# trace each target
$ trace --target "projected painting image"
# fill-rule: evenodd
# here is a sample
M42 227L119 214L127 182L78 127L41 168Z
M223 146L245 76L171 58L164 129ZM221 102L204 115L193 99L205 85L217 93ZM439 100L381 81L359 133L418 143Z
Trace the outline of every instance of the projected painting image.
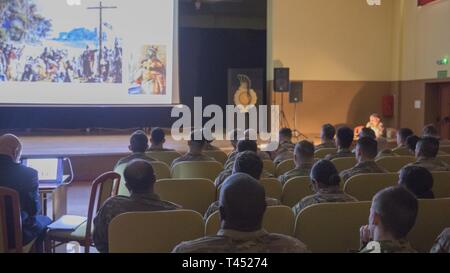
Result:
M166 75L167 55L166 46L158 45L146 45L141 47L139 52L132 52L130 64L130 79L131 86L129 89L129 95L166 95Z
M113 17L108 15L119 11L121 7L108 5L101 6L98 1L90 1L89 4L74 8L70 6L64 1L32 0L0 0L0 81L17 82L85 83L122 83L122 39L115 32Z

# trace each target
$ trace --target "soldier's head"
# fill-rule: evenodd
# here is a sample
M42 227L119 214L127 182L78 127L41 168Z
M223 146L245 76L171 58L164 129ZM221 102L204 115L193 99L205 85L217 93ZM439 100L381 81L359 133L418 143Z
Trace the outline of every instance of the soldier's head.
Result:
M328 160L319 160L312 168L310 176L314 192L320 189L326 188L335 187L339 186L341 179L338 172L336 168L332 162Z
M243 232L252 232L260 230L262 227L262 221L266 209L265 190L258 180L246 174L240 173L236 173L227 178L224 183L221 190L219 199L220 215L223 229L235 230Z
M152 165L148 162L144 160L137 159L128 163L124 171L125 184L130 193L146 193L153 192L153 187L156 179Z
M151 137L150 141L152 145L158 146L162 146L165 142L165 135L164 131L160 128L153 128L151 132Z
M430 125L425 126L422 132L422 137L434 137L438 139L440 138L437 128L434 125L430 124Z
M376 157L378 153L378 144L376 140L371 138L365 137L359 139L356 146L355 155L358 162L369 161L373 161Z
M434 195L432 190L434 182L433 177L430 171L425 168L418 166L407 166L402 168L400 172L399 179L399 184L409 190L419 199L434 199Z
M258 148L257 145L256 141L252 140L240 140L237 145L237 149L238 153L241 153L247 151L251 151L257 153Z
M406 145L410 152L414 154L415 154L415 152L417 144L420 139L418 136L414 135L410 136L406 139Z
M294 149L294 158L296 165L296 167L300 167L303 163L308 162L313 162L314 160L315 147L314 147L313 143L310 142L305 140L298 143L296 145Z
M22 150L22 145L18 137L14 135L10 134L6 134L2 136L0 136L0 155L3 155L11 157L11 159L15 162L19 162L21 156Z
M320 138L321 136L322 141L333 141L336 133L336 130L334 126L330 124L326 124L322 126L321 133Z
M392 237L396 240L404 239L412 229L415 224L418 212L418 200L411 192L403 187L398 186L385 189L376 194L372 202L369 219L369 225L373 236L373 240L378 241L382 241Z
M134 153L144 153L148 148L148 138L145 133L145 132L140 130L135 132L131 135L130 140L129 150L133 152Z
M398 130L397 135L397 144L400 146L406 145L406 141L408 137L414 135L414 133L411 129L407 128L402 128Z
M376 139L376 134L374 130L370 128L362 128L358 136L358 138L362 138L366 137L374 139Z
M436 158L438 154L440 146L440 143L438 139L434 137L422 137L417 143L415 152L416 156L416 157L431 158Z
M235 160L233 168L233 173L244 173L249 175L258 180L260 179L263 171L263 162L256 152L252 151L245 151L240 153L239 153Z
M289 128L281 128L279 132L279 141L282 142L290 142L292 141L293 133L291 129Z
M233 147L236 151L237 148L237 145L240 139L241 138L243 137L243 133L242 130L238 129L235 129L229 132L229 136L230 142Z
M354 133L352 129L348 127L342 127L338 129L336 139L336 143L339 148L344 149L349 149L351 146L353 142L354 137Z
M202 152L204 148L207 143L207 141L203 133L203 130L196 130L192 132L190 136L190 140L188 141L189 151L192 153L202 153Z

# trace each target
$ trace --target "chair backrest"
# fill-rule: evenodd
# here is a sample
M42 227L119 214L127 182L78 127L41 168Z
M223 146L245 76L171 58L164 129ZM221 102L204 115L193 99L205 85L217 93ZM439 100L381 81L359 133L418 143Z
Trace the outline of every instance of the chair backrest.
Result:
M94 216L96 215L103 205L108 199L117 195L120 183L121 177L118 173L113 172L109 172L99 176L92 184L91 189L88 210L86 226L85 247L90 247L91 241L91 233L93 221Z
M315 152L315 158L320 159L321 159L325 158L328 154L332 154L337 152L337 148L322 148L324 149L320 149L316 151Z
M183 209L193 210L203 215L211 204L216 200L216 188L213 183L213 182L207 179L164 179L157 182L154 189L161 199L175 203L182 206Z
M345 170L349 169L353 167L357 164L357 161L355 157L350 157L346 158L337 158L333 160L332 161L332 162L335 166L337 169L339 173Z
M273 175L275 175L276 169L274 163L270 160L263 160L263 170L267 171L268 172Z
M392 151L396 154L400 156L410 156L412 155L410 150L408 148L404 147L398 147L400 148L396 148Z
M203 219L199 213L188 210L176 210L172 211L148 212L141 212L125 213L114 218L109 225L109 253L169 253L181 242L193 240L203 237L205 227Z
M187 178L201 178L208 179L214 181L221 171L223 171L223 167L221 163L216 161L191 161L189 162L182 162L175 164L172 168L172 178L186 179Z
M384 157L377 160L376 161L377 164L381 167L392 173L400 171L403 167L407 165L416 161L415 157L413 156L397 156L391 157L393 156L387 156L389 157Z
M360 247L360 226L367 225L370 212L371 202L357 202L355 203L327 203L319 204L308 207L301 211L296 220L296 223L294 236L307 245L310 251L314 253L347 253L353 250L358 250Z
M434 172L432 173L434 182L433 188L433 192L435 196L435 198L450 198L450 172Z
M420 252L428 253L431 249L436 239L444 229L450 227L450 199L437 199L433 200L419 200L419 211L415 227L408 236L408 239L414 249Z
M445 146L440 146L440 149L439 150L444 153L449 154L450 154L450 146L448 145L443 145Z
M273 178L264 178L260 180L260 181L265 190L266 196L266 197L270 198L274 198L280 200L281 200L282 192L282 186L280 182L277 179Z
M214 158L215 160L219 162L223 165L225 164L228 158L227 154L221 150L216 150L212 151L204 151L203 153L207 156Z
M19 194L14 190L8 188L0 187L0 253L6 253L12 251L16 253L22 253L22 233L21 218ZM14 240L14 248L12 249L9 248L9 243L8 233L13 234ZM7 219L7 215L12 215L12 221L8 226ZM10 206L6 206L7 203Z
M281 234L289 236L293 236L295 220L295 216L291 208L284 206L272 206L267 208L264 216L263 223L263 228L270 233L274 233ZM211 236L216 235L220 228L220 214L218 210L207 219L205 229L205 236Z
M181 156L181 154L175 151L163 151L159 152L147 152L146 154L151 157L161 162L163 162L167 164L169 166L171 166L173 161L179 157Z
M296 177L289 180L284 186L282 192L282 196L281 200L282 204L289 207L293 207L300 201L304 198L308 196L313 194L310 186L311 182L310 177Z
M441 155L437 157L439 158L437 159L439 159L444 162L450 165L450 155Z
M384 189L398 184L399 176L397 173L387 173L383 174L362 174L351 177L344 185L344 191L348 194L354 197L360 201L371 201L375 194Z
M293 170L295 168L295 164L294 160L290 159L289 159L282 162L276 166L276 176L278 177L284 174L289 171Z
M165 162L161 162L158 161L154 162L149 162L152 166L157 180L163 179L167 179L171 177L171 173L169 165L168 166ZM119 188L118 194L124 196L129 196L130 194L128 190L125 185L126 180L125 179L123 174L127 164L121 164L115 168L114 172L118 173L121 177L121 182Z

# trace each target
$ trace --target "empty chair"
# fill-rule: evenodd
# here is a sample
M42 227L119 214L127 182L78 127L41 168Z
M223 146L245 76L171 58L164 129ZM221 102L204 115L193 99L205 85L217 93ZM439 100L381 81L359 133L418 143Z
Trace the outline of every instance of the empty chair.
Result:
M181 162L176 164L172 168L172 178L182 179L189 178L201 178L208 179L214 181L223 169L222 164L216 161L192 161L190 162Z
M296 223L294 236L299 239L307 245L309 250L314 253L346 253L359 250L360 246L360 227L367 224L370 212L371 202L357 202L355 203L326 203L313 205L302 210L296 219Z
M384 157L377 160L376 161L377 164L381 167L385 169L389 172L397 172L399 171L405 166L416 161L415 157L411 156L397 156L393 157Z
M164 179L156 182L154 188L155 193L159 195L162 200L172 202L182 206L183 209L193 210L203 215L211 204L216 200L216 188L213 183L213 182L207 179Z
M273 178L263 178L262 180L261 178L261 183L264 188L266 193L266 197L281 200L282 192L282 186L280 182L277 179Z
M181 156L181 154L175 151L163 151L159 152L147 152L147 155L157 160L165 163L169 166L171 166L173 161L177 158Z
M384 189L393 186L397 185L399 180L399 175L396 173L389 173L385 174L362 174L352 177L345 183L344 188L344 192L354 197L360 201L371 201L375 194Z
M228 158L227 154L221 150L215 150L211 151L204 151L203 153L207 156L214 158L215 160L219 162L223 165L225 164Z
M279 176L284 174L289 171L293 170L295 168L295 164L294 160L290 159L282 162L278 165L276 167L276 176L279 177Z
M158 162L149 162L152 166L157 180L171 178L171 173L170 168L166 163L157 161ZM121 177L121 181L119 187L118 195L126 196L130 196L130 194L128 190L125 185L126 180L125 179L123 174L127 164L121 164L115 168L114 172L118 173Z
M450 165L450 155L439 155L438 158L439 159L444 162Z
M333 160L332 161L339 173L345 170L350 169L356 165L357 163L357 161L355 157L349 157L347 158L337 158Z
M324 148L322 149L318 149L320 150L315 151L315 158L320 159L321 159L325 158L328 154L332 154L337 152L337 149L335 148Z
M417 220L413 230L409 233L408 239L414 249L420 252L428 253L434 244L435 240L444 229L450 227L450 199L436 199L434 200L419 200L419 210Z
M264 171L265 171L273 175L275 175L276 169L274 163L270 160L263 160L263 167Z
M263 228L270 233L274 233L281 234L289 236L293 236L295 220L294 214L291 208L284 206L275 206L271 207L267 207L264 217L263 222ZM205 236L211 236L216 234L220 229L220 213L217 211L208 218L206 222L205 232Z
M86 221L74 231L70 231L50 230L47 234L47 251L49 251L50 243L54 251L55 246L52 242L67 243L73 241L79 242L83 246L85 247L85 252L89 253L92 240L91 236L93 227L93 219L105 202L109 198L117 195L121 176L113 171L100 176L92 183L87 216Z
M283 187L281 201L283 205L290 207L294 206L300 201L304 198L308 196L313 194L311 187L311 181L309 177L297 177L288 181Z
M113 219L109 226L109 253L168 253L172 251L174 247L184 241L189 241L203 237L205 228L204 222L202 216L197 212L186 210L177 210L173 211L145 212L139 212L127 213L120 215Z
M433 187L433 191L435 198L450 198L450 172L432 172L434 183Z

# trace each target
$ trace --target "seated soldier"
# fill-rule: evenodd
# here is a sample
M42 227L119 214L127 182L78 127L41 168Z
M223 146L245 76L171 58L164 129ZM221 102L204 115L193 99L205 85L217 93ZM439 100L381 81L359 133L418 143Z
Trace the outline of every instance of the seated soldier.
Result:
M418 201L412 193L403 187L391 187L381 191L373 198L372 205L370 210L369 225L361 227L360 232L360 236L362 248L361 253L414 253L416 252L406 239L415 224L418 212Z
M238 173L233 175L226 180L220 193L219 202L219 207L221 223L221 229L216 236L210 236L188 242L184 242L175 247L173 253L303 253L307 252L307 248L303 243L296 239L288 236L276 234L271 234L265 231L262 226L263 219L266 208L266 201L264 188L257 180L246 174Z
M403 186L409 190L419 199L434 199L433 186L434 183L432 174L425 168L417 166L408 166L401 169L399 177L399 185Z
M298 215L301 211L307 207L315 204L324 203L349 202L358 202L355 198L345 193L340 189L340 185L341 179L336 168L330 161L326 160L321 160L314 165L311 171L311 182L312 190L316 193L304 198L297 204L293 208L295 215Z
M151 137L150 141L151 145L148 151L155 152L174 151L173 149L167 149L163 147L164 144L166 140L164 131L160 128L153 128L151 132Z
M439 140L440 141L440 145L450 145L450 144L449 140L443 140L440 135L437 128L433 125L431 124L426 126L425 126L422 132L422 137L433 137Z
M239 153L234 163L234 167L230 175L237 173L243 173L247 174L251 176L259 181L263 172L263 162L254 151L245 151L240 153ZM215 202L211 204L204 216L205 221L215 212L219 209L219 202ZM267 206L276 206L281 205L280 201L276 199L272 198L266 198L266 202ZM223 183L218 186L219 191L221 190ZM229 176L225 177L228 178Z
M309 177L312 168L314 164L314 153L315 151L314 146L311 142L307 141L302 141L295 146L294 155L295 169L287 172L279 177L278 179L283 185L291 179L295 177L300 177L305 176Z
M375 161L377 154L378 149L377 148L378 145L376 140L367 137L363 137L358 140L355 151L355 155L358 163L352 168L341 172L340 175L344 182L348 181L352 177L359 174L382 173L388 173L385 169L377 165Z
M189 141L188 142L189 151L184 155L174 160L172 164L172 167L181 162L202 161L216 161L214 158L207 156L203 153L206 142L207 142L203 134L203 131L199 130L201 131L194 131L191 133L191 137Z
M238 129L235 129L231 131L229 135L230 142L231 146L232 144L233 150L228 156L228 158L225 164L224 165L224 169L229 169L233 167L234 161L238 153L237 148L238 143L240 139L240 135L239 135L242 131Z
M415 155L415 152L417 144L420 139L418 136L414 135L413 136L409 136L406 140L406 144L410 155Z
M393 152L399 155L404 156L410 155L409 148L408 150L407 143L407 138L415 134L413 132L411 129L407 128L402 128L398 130L397 135L397 145L398 145L394 150L393 148Z
M361 138L365 137L370 138L376 140L378 144L377 147L378 153L376 157L376 159L389 156L397 156L397 155L393 153L391 149L387 149L388 144L386 139L382 137L378 138L377 139L376 133L373 129L369 128L363 128L360 133L358 137ZM355 153L356 149L352 151Z
M376 135L375 131L370 128L363 128L360 132L358 136L358 139L366 137L369 138L376 140Z
M406 166L418 166L426 168L429 172L446 171L450 171L450 165L437 158L438 153L440 145L439 140L434 137L425 137L421 139L417 142L415 154L417 161Z
M272 154L273 161L275 165L277 165L284 161L289 159L293 159L294 155L294 151L295 145L292 141L293 134L291 129L287 128L282 128L279 132L279 148L275 151Z
M337 153L330 154L325 157L325 159L330 160L330 161L337 158L342 158L355 157L354 153L350 149L353 142L354 134L353 130L351 128L347 127L342 127L338 129L336 137L336 142L338 149Z
M212 143L215 141L213 140L207 140L205 146L204 151L218 151L222 150L220 148L215 146Z
M145 154L148 148L148 138L145 133L146 132L140 130L133 133L130 138L130 144L128 148L132 153L132 154L126 157L121 159L117 162L116 167L122 164L125 164L135 159L140 159L145 160L150 162L154 161L158 161L157 160Z
M147 161L137 159L128 163L124 172L125 184L131 195L130 197L122 196L113 197L106 201L98 213L94 220L94 224L93 239L96 247L99 252L104 253L108 253L108 227L113 218L121 214L129 212L159 211L172 210L181 208L180 206L173 203L160 200L159 196L154 193L154 184L156 180L152 166Z
M450 254L450 228L447 228L440 234L430 252L431 253L443 253Z
M237 153L236 159L241 153L246 152L252 152L257 153L257 145L256 141L248 140L242 140L238 142L237 149ZM214 182L216 187L219 188L227 178L233 174L233 170L235 163L235 161L233 161L232 167L226 169L220 173L217 177ZM258 175L267 178L273 177L271 174L266 171L262 170L262 174Z
M334 139L336 132L336 130L334 126L330 124L326 124L322 126L320 137L322 142L321 144L316 146L315 149L316 151L321 149L330 148L336 148L336 145Z
M258 135L256 131L252 129L246 129L248 130L244 131L244 139L249 140L253 140L257 142L258 140ZM257 155L260 156L261 160L268 160L272 161L268 152L261 151L258 147Z

